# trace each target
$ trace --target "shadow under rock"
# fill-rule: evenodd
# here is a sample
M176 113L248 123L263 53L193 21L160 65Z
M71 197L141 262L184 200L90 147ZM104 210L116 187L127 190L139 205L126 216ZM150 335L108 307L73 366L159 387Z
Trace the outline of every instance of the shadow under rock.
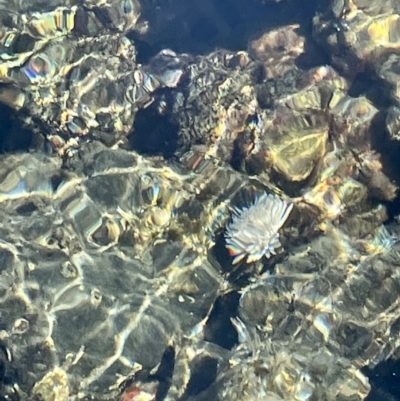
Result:
M16 117L16 111L5 105L0 103L0 153L7 153L19 151L28 151L32 145L34 138L33 132L23 127Z
M173 157L178 147L178 141L179 127L171 122L167 115L169 114L161 115L157 110L158 102L155 102L146 108L138 111L134 122L132 131L128 137L130 147L141 154L152 155L160 155L167 159Z

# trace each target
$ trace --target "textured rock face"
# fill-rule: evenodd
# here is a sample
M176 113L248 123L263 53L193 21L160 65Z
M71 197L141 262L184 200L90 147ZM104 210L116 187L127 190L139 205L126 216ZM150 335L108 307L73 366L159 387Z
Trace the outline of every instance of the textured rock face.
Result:
M394 144L400 139L397 84L398 5L394 2L333 1L313 19L314 37L329 54L332 65L301 64L311 44L301 25L295 23L260 33L240 52L221 49L203 55L181 54L165 48L142 64L137 63L138 49L131 32L151 30L141 18L142 10L160 7L158 1L98 1L0 2L0 101L13 108L29 127L44 136L58 155L37 152L0 156L0 396L15 400L181 400L364 400L371 387L360 369L389 358L398 349L398 223L386 223L398 191L398 177L386 167L387 155L379 153L379 140L388 137ZM265 252L265 236L256 220L233 225L232 211L254 208L256 196L283 201L264 203L270 210L255 209L265 227L270 219L274 241ZM384 103L366 91L355 94L353 78L360 72L372 71L384 94ZM195 1L193 8L219 26L221 38L232 32L216 3ZM237 243L258 251L255 256L232 265ZM277 205L293 205L279 224L272 225ZM234 245L225 240L231 226L236 226ZM234 337L228 347L220 337ZM177 12L178 3L171 4L171 15ZM234 305L221 307L228 298Z
M180 333L188 335L195 325L206 317L222 283L220 265L207 260L207 231L214 229L211 210L205 207L208 202L196 202L200 186L194 173L182 174L128 152L108 150L96 144L83 147L69 162L70 173L62 172L60 159L36 155L9 156L2 159L1 229L2 279L3 330L2 337L12 355L12 364L20 372L24 371L30 374L19 378L20 392L32 393L35 398L45 400L65 396L89 395L99 397L104 393L108 394L118 374L128 377L139 362L144 368L156 365L169 341ZM193 212L197 214L192 233L187 224ZM244 185L238 181L233 185L234 191ZM238 174L231 171L230 183ZM212 177L218 177L218 168L213 171ZM214 194L209 200L216 207ZM226 169L220 172L225 175L230 171Z
M274 274L265 276L244 290L241 299L238 325L244 336L244 342L238 349L236 359L220 378L222 382L213 389L221 399L248 399L241 394L258 400L269 395L274 399L281 400L295 398L330 400L363 400L369 392L368 380L356 369L367 364L373 367L392 352L398 345L396 325L387 324L388 320L399 321L398 299L400 281L397 276L398 261L395 255L398 251L397 237L398 227L391 227L397 231L389 233L386 229L379 229L371 239L353 241L343 232L329 225L324 234L294 250L283 262L276 265ZM248 364L243 363L243 356Z
M8 85L2 87L0 97L3 102L24 114L26 123L34 129L44 133L54 147L62 153L69 147L75 145L80 137L96 138L108 143L114 143L131 129L136 111L150 101L150 94L157 85L142 74L135 61L136 49L124 34L137 28L141 5L135 0L116 1L110 2L82 2L78 5L64 1L46 3L45 10L42 2L0 4L2 56L0 62L0 81Z
M3 157L1 161L1 238L0 249L1 257L2 339L13 356L11 364L19 373L18 387L21 394L31 394L40 400L61 399L65 396L104 399L118 393L117 379L123 380L140 367L150 369L156 366L168 344L190 333L209 313L223 281L220 264L208 256L208 250L214 239L214 233L228 217L228 201L239 193L248 194L252 186L243 182L239 174L231 169L208 163L208 173L185 172L164 164L161 159L145 159L135 153L108 149L99 143L83 146L68 163L69 170L62 170L60 158L33 154ZM220 188L225 195L209 193L211 188ZM10 386L5 394L13 394Z
M230 264L214 257L210 249L229 216L229 206L243 204L264 186L257 180L250 181L227 165L204 160L190 170L184 170L182 165L168 164L160 158L144 158L134 152L108 149L99 143L85 144L63 167L60 158L34 154L2 156L0 212L1 253L2 343L13 357L7 363L8 374L18 372L18 392L11 382L2 389L5 395L38 400L79 399L108 399L118 397L121 384L135 372L154 368L171 342L177 351L164 399L202 399L211 395L220 399L262 399L266 394L283 399L305 393L327 400L333 394L364 398L368 392L368 384L358 369L366 364L373 365L390 355L395 347L393 325L398 319L397 296L396 257L393 237L379 227L387 216L383 208L369 209L352 222L343 221L340 229L324 223L312 234L318 238L299 246L292 246L278 258L273 275L267 273L243 288L236 325L242 342L231 354L196 339L218 296L227 289L222 273ZM283 241L297 241L323 214L308 214L302 199L296 201L293 216L283 231ZM150 376L144 382L136 378L126 389L122 399L130 394L156 394L162 383L160 376ZM193 389L190 378L196 374L196 366L206 366L210 360L215 368L216 381L202 391ZM353 208L365 203L365 196L353 198ZM350 237L344 233L356 226L359 231ZM327 370L326 366L339 366L341 370ZM353 340L359 345L356 352L352 347Z
M396 102L395 73L394 60L397 59L399 34L399 18L400 8L396 1L369 3L362 1L354 1L346 2L333 0L326 11L314 18L314 36L330 53L334 65L347 75L354 76L359 72L373 68L378 76L387 84L393 98Z

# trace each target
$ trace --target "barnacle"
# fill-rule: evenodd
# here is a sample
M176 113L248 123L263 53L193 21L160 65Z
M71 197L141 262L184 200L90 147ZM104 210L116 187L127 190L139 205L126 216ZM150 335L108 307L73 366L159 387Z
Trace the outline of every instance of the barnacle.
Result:
M231 256L234 256L233 264L237 263L247 256L247 263L255 262L265 255L268 258L275 253L275 249L280 246L279 235L278 231L286 221L292 209L293 204L287 202L272 194L262 193L254 202L250 207L241 209L237 208L233 208L233 213L232 222L227 226L227 230L225 235L226 241L226 246Z

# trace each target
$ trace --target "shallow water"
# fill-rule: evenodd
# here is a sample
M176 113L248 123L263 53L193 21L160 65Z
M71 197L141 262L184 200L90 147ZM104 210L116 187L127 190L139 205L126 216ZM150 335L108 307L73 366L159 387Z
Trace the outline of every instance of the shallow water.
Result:
M143 10L143 15L152 28L147 34L131 33L127 36L134 41L138 52L137 56L138 62L145 64L162 49L170 49L178 53L188 53L192 55L206 55L217 49L225 49L233 51L246 50L250 41L256 38L265 32L287 24L300 23L300 33L306 36L311 56L304 55L297 65L305 69L329 63L329 58L326 51L316 45L311 36L311 21L318 9L326 7L327 1L289 0L276 4L262 4L254 0L196 0L189 3L185 0L171 0L166 2L160 1L146 5ZM131 139L130 146L140 153L147 155L161 154L168 159L173 159L177 146L176 141L178 127L166 122L164 117L155 116L153 108L138 111L134 125L136 139ZM367 401L380 401L384 399L391 401L400 401L400 388L396 378L400 373L400 362L390 360L380 364L373 370L364 369L365 374L370 378L372 389ZM19 151L26 151L32 147L32 133L21 125L14 112L6 106L0 105L0 150L5 153ZM373 89L374 79L364 73L355 79L351 91L352 97L368 92L378 108L385 108L390 102L379 95L379 88ZM214 333L213 341L228 348L238 341L232 326L219 316L219 310L214 314L224 322L214 323L218 328ZM399 168L397 164L396 151L390 144L380 143L380 149L386 150L388 167L395 171ZM399 212L399 199L396 198L388 207L391 221ZM223 305L221 309L227 314L234 315L236 311L230 306ZM217 257L221 260L227 257L225 250ZM223 333L226 338L215 338L215 333ZM153 141L149 146L147 134ZM156 143L162 137L165 143ZM236 293L232 302L238 302ZM49 147L45 144L44 149L48 151ZM140 138L145 138L144 145ZM156 130L158 134L152 135ZM20 191L19 186L15 191ZM154 218L162 218L158 215Z

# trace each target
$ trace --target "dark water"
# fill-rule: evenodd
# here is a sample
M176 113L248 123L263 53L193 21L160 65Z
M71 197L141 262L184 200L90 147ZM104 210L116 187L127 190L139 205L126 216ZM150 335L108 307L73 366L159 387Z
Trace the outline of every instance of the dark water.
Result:
M364 369L363 371L369 378L372 390L366 400L369 401L396 401L400 400L400 384L399 380L400 376L400 361L392 359L382 363L372 370Z
M299 23L301 32L311 34L311 21L317 10L325 8L329 0L290 0L275 4L263 4L257 0L190 0L173 0L167 1L155 0L156 6L152 5L144 8L144 17L154 29L147 35L130 34L138 49L138 61L144 63L153 55L162 49L169 48L178 53L207 54L219 48L235 51L246 49L250 40L258 37L262 33L283 25ZM326 56L321 53L321 59ZM318 60L314 61L318 64Z

